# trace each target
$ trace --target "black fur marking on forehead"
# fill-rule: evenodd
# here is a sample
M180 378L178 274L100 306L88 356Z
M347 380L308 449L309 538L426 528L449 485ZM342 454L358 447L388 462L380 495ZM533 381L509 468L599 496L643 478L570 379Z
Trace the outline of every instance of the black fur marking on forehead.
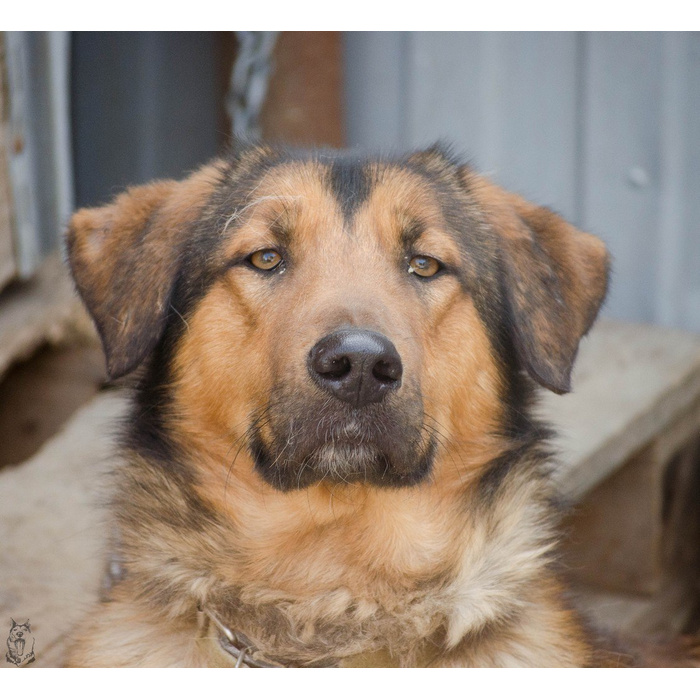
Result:
M347 221L351 219L356 209L368 199L372 189L372 182L365 161L346 158L341 158L334 161L330 168L329 175L329 185L340 206L342 214Z
M425 230L425 226L423 222L412 217L403 227L401 233L401 242L403 250L411 250Z

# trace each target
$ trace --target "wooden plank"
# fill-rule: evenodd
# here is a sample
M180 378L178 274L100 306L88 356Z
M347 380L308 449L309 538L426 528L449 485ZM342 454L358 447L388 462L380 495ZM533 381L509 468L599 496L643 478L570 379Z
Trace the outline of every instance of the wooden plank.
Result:
M700 338L694 334L658 327L604 320L599 321L582 344L573 377L573 393L559 397L549 392L543 392L541 411L557 428L559 435L556 446L561 456L561 464L556 473L563 495L575 501L603 480L691 407L700 395Z
M32 279L7 289L0 298L0 378L13 362L26 358L42 344L48 342L55 343L68 340L76 333L83 337L95 337L94 328L75 292L67 270L59 254L54 254L45 261Z
M4 124L0 122L0 291L16 274L16 269L12 231L12 224L10 186L7 167L7 160L5 156L8 138L8 132Z
M577 157L577 58L579 35L574 33L514 32L505 34L501 47L503 54L503 77L500 81L500 110L502 115L497 121L491 120L499 129L497 136L500 142L500 158L495 162L500 180L505 187L516 190L538 203L551 206L572 221L576 219Z
M651 441L611 475L585 495L569 516L565 530L568 534L566 545L567 563L577 580L611 590L642 594L658 594L674 581L692 586L700 573L700 520L697 513L697 498L700 492L700 396L692 406L669 426L663 426Z
M662 483L663 465L656 453L655 445L651 444L640 451L592 490L579 502L567 520L566 532L570 533L566 544L567 563L578 581L603 587L609 590L642 593L653 593L659 590L664 572L661 554L663 493Z
M684 281L678 273L683 266L683 251L685 235L683 202L684 154L688 135L684 128L686 113L685 104L686 100L685 87L687 68L686 38L682 32L664 34L663 49L664 54L663 71L660 149L661 158L660 169L660 200L657 267L658 285L654 318L665 325L678 325L680 318L680 291Z
M677 325L700 332L700 278L696 265L700 257L700 237L696 235L700 213L700 202L697 194L700 189L700 95L700 35L693 32L663 33L664 62L663 69L661 156L661 203L657 236L658 258L657 266L659 285L656 301L656 321L668 325Z

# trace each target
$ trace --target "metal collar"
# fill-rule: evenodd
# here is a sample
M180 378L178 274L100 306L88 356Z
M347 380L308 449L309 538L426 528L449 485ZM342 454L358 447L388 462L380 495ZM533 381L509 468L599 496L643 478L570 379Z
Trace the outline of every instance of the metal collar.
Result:
M221 622L217 616L208 608L203 608L201 612L216 627L219 632L218 642L222 650L233 658L235 668L284 668L289 666L270 659L260 652L256 646L244 635L233 631Z

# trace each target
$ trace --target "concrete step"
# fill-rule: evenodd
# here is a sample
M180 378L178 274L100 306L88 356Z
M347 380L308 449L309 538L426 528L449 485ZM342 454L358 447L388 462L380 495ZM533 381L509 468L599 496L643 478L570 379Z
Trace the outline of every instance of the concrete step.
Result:
M106 528L99 505L104 495L104 477L113 459L112 436L116 420L125 412L126 404L124 396L108 391L100 394L76 413L70 422L31 459L19 466L3 469L0 475L0 620L9 633L10 617L18 622L30 619L35 640L36 665L49 667L61 664L65 636L96 600L104 568L104 547Z

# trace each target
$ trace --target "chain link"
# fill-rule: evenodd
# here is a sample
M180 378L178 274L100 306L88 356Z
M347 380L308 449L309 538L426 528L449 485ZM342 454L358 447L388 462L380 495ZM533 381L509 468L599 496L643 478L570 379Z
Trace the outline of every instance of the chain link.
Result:
M267 93L269 80L273 70L272 55L279 32L269 31L235 31L238 42L238 53L233 68L226 103L227 113L231 120L233 133L237 136L251 141L261 138L260 116Z

